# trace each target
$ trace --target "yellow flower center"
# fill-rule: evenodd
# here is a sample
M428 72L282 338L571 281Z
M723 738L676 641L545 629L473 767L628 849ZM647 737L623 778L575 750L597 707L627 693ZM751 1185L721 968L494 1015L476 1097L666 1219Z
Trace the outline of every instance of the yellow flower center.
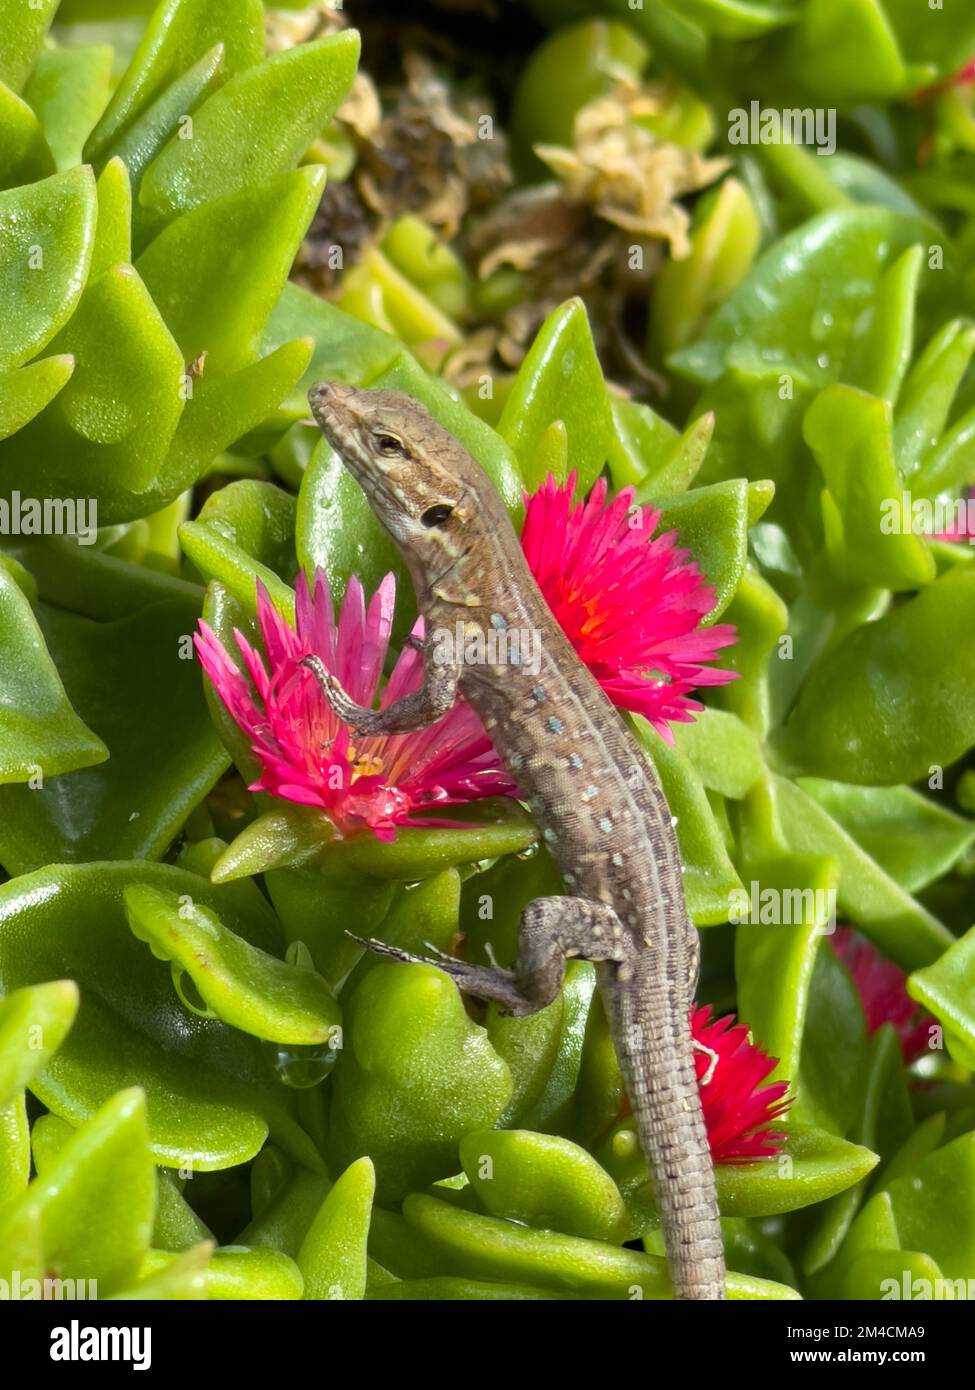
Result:
M383 772L384 765L381 759L368 753L361 753L354 746L350 745L347 751L347 758L352 767L352 782L355 782L358 778L378 775Z

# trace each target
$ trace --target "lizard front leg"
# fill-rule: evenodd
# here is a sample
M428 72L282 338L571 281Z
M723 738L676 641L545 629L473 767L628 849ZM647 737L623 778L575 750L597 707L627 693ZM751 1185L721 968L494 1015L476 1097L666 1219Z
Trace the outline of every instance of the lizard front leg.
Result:
M616 913L610 906L579 897L551 896L534 900L523 909L520 924L518 965L514 971L471 964L434 950L434 956L425 958L372 939L364 943L375 952L404 962L433 964L451 976L462 991L501 1005L506 1014L525 1017L547 1006L556 998L563 982L567 958L620 962L625 958L625 935Z
M372 735L408 732L427 727L446 715L454 704L458 687L459 667L435 658L434 649L424 644L424 682L420 688L381 710L373 710L352 699L335 676L329 672L317 655L307 655L300 663L314 674L326 699L336 715L362 735Z

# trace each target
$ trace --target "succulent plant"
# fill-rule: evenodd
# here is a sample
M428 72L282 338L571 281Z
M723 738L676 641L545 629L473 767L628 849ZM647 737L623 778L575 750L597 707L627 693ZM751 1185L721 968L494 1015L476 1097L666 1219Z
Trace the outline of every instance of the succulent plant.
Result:
M122 2L109 22L86 0L0 3L0 1005L0 1278L37 1297L48 1279L93 1281L99 1297L261 1299L667 1298L670 1292L650 1190L589 964L572 962L561 998L529 1020L466 1004L442 971L374 960L350 934L513 961L520 908L560 882L530 817L481 746L464 744L453 804L424 811L429 746L410 745L410 813L342 817L329 798L295 793L308 768L260 757L277 657L328 590L343 605L333 640L378 683L387 647L414 670L406 639L417 617L408 580L355 484L307 418L307 386L323 378L410 391L478 458L521 526L525 496L585 495L679 537L681 581L708 600L694 616L700 708L629 719L673 811L704 967L697 1020L725 1065L706 1103L735 1299L881 1298L889 1281L975 1279L975 937L970 910L975 854L975 576L957 528L919 534L902 507L950 508L975 479L972 88L951 81L975 52L975 21L956 6L935 21L902 0L698 0L535 5L519 13L534 42L483 137L510 143L479 163L476 113L487 92L413 67L397 110L370 124L353 101L360 38L339 12L274 18L269 52L260 0ZM826 160L795 144L737 148L724 137L729 110L756 97L768 106L824 105L838 113L843 150ZM428 115L435 102L446 179L404 204L376 172ZM398 791L388 764L339 746L361 788ZM618 129L635 165L607 199L604 134ZM661 173L660 200L633 224L620 210L650 168ZM709 660L737 679L710 683Z

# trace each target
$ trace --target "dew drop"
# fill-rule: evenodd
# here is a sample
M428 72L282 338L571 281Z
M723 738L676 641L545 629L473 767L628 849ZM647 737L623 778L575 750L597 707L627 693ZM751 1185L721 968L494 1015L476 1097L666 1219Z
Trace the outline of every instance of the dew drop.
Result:
M340 1051L325 1044L306 1046L268 1042L264 1045L270 1052L274 1072L281 1083L293 1089L305 1089L317 1085L327 1077L337 1060Z

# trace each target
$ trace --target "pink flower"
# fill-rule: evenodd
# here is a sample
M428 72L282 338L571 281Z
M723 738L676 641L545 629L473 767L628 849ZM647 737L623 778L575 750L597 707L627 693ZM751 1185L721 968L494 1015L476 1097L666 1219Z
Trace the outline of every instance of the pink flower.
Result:
M575 477L573 473L561 488L551 476L533 496L528 497L522 544L528 563L552 611L577 652L616 706L642 714L667 741L672 741L669 723L690 721L702 705L687 694L696 686L720 685L736 678L736 673L706 667L721 649L736 641L736 628L726 624L703 629L699 624L714 606L715 594L672 531L653 538L661 513L647 506L631 510L634 488L625 488L607 505L605 479L598 480L587 501L574 504Z
M731 1015L711 1021L711 1006L698 1006L691 1010L691 1035L714 1055L695 1050L695 1066L711 1155L714 1163L731 1164L772 1156L778 1152L787 1135L767 1127L791 1105L791 1098L785 1099L790 1083L783 1081L766 1086L759 1085L774 1069L778 1062L750 1040L748 1027L736 1023ZM621 1114L631 1114L630 1104L626 1099Z
M786 1135L768 1127L792 1102L785 1098L790 1083L782 1081L765 1086L760 1085L778 1063L750 1040L748 1027L735 1023L732 1014L712 1021L710 1005L692 1009L691 1027L694 1038L717 1055L717 1061L696 1050L694 1056L709 1144L714 1162L729 1164L771 1156L778 1152ZM712 1072L707 1084L700 1084L712 1066Z
M885 1023L891 1023L899 1039L905 1063L909 1064L928 1051L929 1029L935 1021L906 993L906 975L898 966L886 959L862 936L851 927L841 927L829 938L834 952L850 972L863 1006L868 1030L872 1034Z
M362 585L350 578L337 624L326 576L318 571L312 595L303 574L296 585L296 629L280 618L263 586L258 585L257 606L266 662L238 630L234 635L247 675L204 621L195 642L200 660L220 699L247 738L263 772L251 788L324 810L340 837L367 829L383 840L395 839L396 826L445 824L415 815L432 807L456 805L492 795L513 794L516 789L471 707L461 700L435 726L413 733L358 738L332 711L312 673L299 664L306 654L316 653L354 699L369 707L373 702L388 650L395 598L395 577L387 574L366 608ZM420 686L423 673L422 655L410 646L400 654L379 700L383 708ZM417 637L423 634L422 618L413 629Z

